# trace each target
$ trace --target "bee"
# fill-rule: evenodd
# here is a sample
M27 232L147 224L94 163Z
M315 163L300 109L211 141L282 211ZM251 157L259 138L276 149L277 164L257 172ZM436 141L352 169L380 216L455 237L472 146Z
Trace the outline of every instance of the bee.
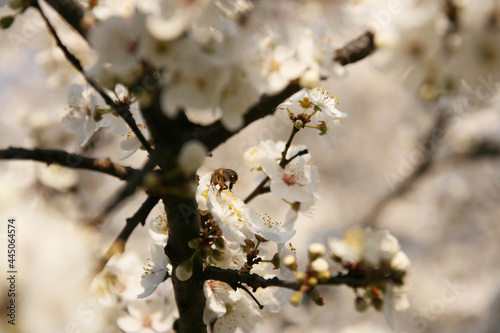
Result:
M214 188L216 186L214 185L219 185L219 189L218 194L220 197L220 193L224 190L229 188L230 191L232 191L232 186L236 183L238 179L238 175L235 171L231 169L219 168L212 173L211 179L211 183ZM227 186L226 182L229 182L229 187Z

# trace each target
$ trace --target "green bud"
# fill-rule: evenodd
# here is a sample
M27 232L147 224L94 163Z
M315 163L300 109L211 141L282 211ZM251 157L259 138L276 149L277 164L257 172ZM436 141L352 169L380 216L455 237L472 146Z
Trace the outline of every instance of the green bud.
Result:
M303 293L299 291L297 291L290 297L290 301L292 305L296 307L300 305L301 301L302 301Z
M299 120L295 120L294 125L296 129L300 129L304 127L304 124L302 120L298 119Z
M363 312L367 310L370 304L363 298L359 296L355 298L355 307L358 312Z
M198 249L199 245L199 243L197 239L195 238L193 239L191 239L188 243L189 248L194 249L194 250Z
M313 287L317 285L318 284L318 280L315 276L311 277L307 280L307 284L311 287Z
M212 257L217 261L222 261L226 258L225 257L224 253L218 250L213 250L212 253Z
M193 264L191 260L187 260L182 263L176 268L175 273L176 277L181 281L186 281L190 279L192 275L193 271Z
M225 247L225 243L223 238L221 237L217 237L215 241L215 246L220 250L224 249Z
M305 281L306 277L306 275L302 272L296 272L295 276L297 280L297 281L301 282Z

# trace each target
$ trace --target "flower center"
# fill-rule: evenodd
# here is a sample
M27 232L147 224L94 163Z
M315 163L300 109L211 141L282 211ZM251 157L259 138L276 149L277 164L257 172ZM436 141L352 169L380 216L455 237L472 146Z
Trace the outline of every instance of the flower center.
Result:
M151 328L152 326L152 321L150 317L151 316L146 316L144 317L143 318L143 327L146 328Z
M283 180L286 184L290 186L294 185L297 179L296 175L293 173L285 173L283 176Z

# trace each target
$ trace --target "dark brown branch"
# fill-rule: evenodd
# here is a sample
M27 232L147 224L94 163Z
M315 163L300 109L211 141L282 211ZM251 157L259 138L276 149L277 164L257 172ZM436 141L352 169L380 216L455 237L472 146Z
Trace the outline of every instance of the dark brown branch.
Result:
M270 178L266 176L261 182L254 190L251 194L250 193L244 201L245 204L249 202L256 197L261 194L269 192L270 190L269 188L265 188L266 183L268 182Z
M178 332L201 333L206 333L206 327L203 321L203 313L206 301L203 289L204 281L202 276L203 266L203 260L198 252L194 256L194 250L190 248L188 244L190 240L199 236L201 227L200 216L195 201L191 198L183 198L176 196L167 194L162 197L167 215L168 225L168 240L165 251L172 264L174 273L179 265L185 261L193 257L193 269L191 278L186 281L182 281L178 279L176 274L173 274L172 280L176 302L179 313L179 319L176 324Z
M374 34L368 31L354 40L348 43L343 47L336 50L337 54L334 60L343 65L347 65L358 61L368 56L375 50L374 39ZM268 115L274 114L276 107L292 95L302 88L295 83L292 83L281 92L273 96L263 96L259 102L248 110L245 116L243 129L251 123ZM194 126L190 139L197 139L204 143L209 150L213 150L220 144L237 133L226 130L219 120L218 121L209 126Z
M203 278L206 280L215 280L224 282L230 285L233 289L237 288L239 283L243 283L252 288L254 292L259 288L276 287L289 288L287 289L298 290L301 286L301 282L293 281L286 281L282 280L277 277L267 279L257 274L248 273L230 269L224 269L213 266L207 266L203 273ZM376 271L370 276L364 276L344 275L340 274L331 278L324 282L318 283L321 285L344 285L355 288L360 287L365 287L376 282L394 280L398 281L401 277L401 272L395 271L393 275L380 271Z
M126 167L113 162L106 158L98 159L86 157L76 154L70 153L60 150L55 150L36 148L32 150L11 147L11 148L0 150L0 159L9 160L30 160L47 163L48 165L52 164L56 164L70 168L91 170L107 174L118 178L122 180L126 180L130 177L139 173L139 170L130 167Z
M145 175L153 170L157 164L159 156L158 151L155 150L146 163L142 169L129 178L127 183L114 197L101 213L91 220L89 224L94 225L100 224L103 219L112 211L117 207L126 199L133 194L134 194L137 187L141 186Z
M287 153L291 145L291 143L296 134L298 133L299 129L294 126L293 125L292 131L285 145L285 147L282 153L280 164L279 164L281 168L284 168L288 162L286 158Z
M159 197L155 196L148 196L139 209L134 215L126 220L126 224L118 236L112 244L100 262L100 265L97 270L97 273L101 271L102 269L113 255L117 253L123 253L124 251L125 244L135 228L140 224L144 226L147 218L152 209L153 209L160 199Z
M353 63L363 59L371 54L375 50L374 37L374 33L368 31L354 40L349 42L341 48L336 50L336 55L334 61L338 61L341 65L345 65Z
M146 150L150 153L152 152L152 148L138 127L128 107L126 106L118 106L113 100L100 86L95 80L87 76L80 62L67 48L60 39L57 33L43 11L39 6L38 1L34 1L32 6L38 9L44 20L51 34L54 38L58 46L62 51L67 59L84 77L88 84L92 86L101 96L105 101L127 124L131 129Z
M92 23L94 19L92 14L90 12L86 12L84 8L80 5L78 1L70 0L47 0L46 2L70 25L81 35L84 37L86 36L90 23ZM38 2L34 2L34 7L38 6Z

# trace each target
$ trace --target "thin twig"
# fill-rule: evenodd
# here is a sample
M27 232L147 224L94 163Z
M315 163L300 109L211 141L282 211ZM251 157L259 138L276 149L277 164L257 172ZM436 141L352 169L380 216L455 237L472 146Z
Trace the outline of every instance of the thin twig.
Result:
M126 199L133 194L134 194L137 187L141 186L144 176L155 168L156 165L158 164L159 154L156 149L151 155L148 160L145 164L143 168L132 177L130 177L127 183L115 196L100 214L93 218L89 223L91 225L99 225L106 216L117 207Z
M248 195L246 199L244 201L245 204L249 202L257 196L264 193L265 184L269 181L270 178L267 175L259 184L250 195ZM265 192L269 192L269 188L268 190Z
M244 201L244 203L247 203L259 195L270 192L270 188L265 186L268 182L270 179L267 175L252 192ZM304 155L308 153L308 149L305 149L300 151L290 158L283 163L283 168L293 160L298 157Z
M41 8L38 3L38 1L34 1L33 7L37 8L42 16L47 25L50 32L56 41L57 45L62 51L68 60L84 77L87 82L98 92L105 101L127 124L131 129L146 150L150 153L152 152L151 146L138 127L128 107L124 105L122 106L117 105L112 99L95 80L87 76L80 62L67 48L60 39L57 33Z
M284 149L282 153L280 164L279 164L281 168L284 168L287 163L288 163L286 157L286 156L291 145L291 143L295 135L298 133L299 129L294 126L292 127L292 131L287 141Z
M97 274L102 270L111 257L115 254L124 252L125 244L135 228L140 224L144 226L148 215L158 202L160 199L159 197L150 195L143 203L137 212L131 217L126 220L126 224L118 236L109 248L106 253L100 261L99 266L96 271Z
M30 160L47 163L48 165L52 164L56 164L70 168L79 169L85 169L104 173L118 178L122 180L126 180L130 177L139 173L139 170L117 164L106 158L91 158L59 150L35 148L31 150L20 148L11 147L0 151L0 159L9 160Z

